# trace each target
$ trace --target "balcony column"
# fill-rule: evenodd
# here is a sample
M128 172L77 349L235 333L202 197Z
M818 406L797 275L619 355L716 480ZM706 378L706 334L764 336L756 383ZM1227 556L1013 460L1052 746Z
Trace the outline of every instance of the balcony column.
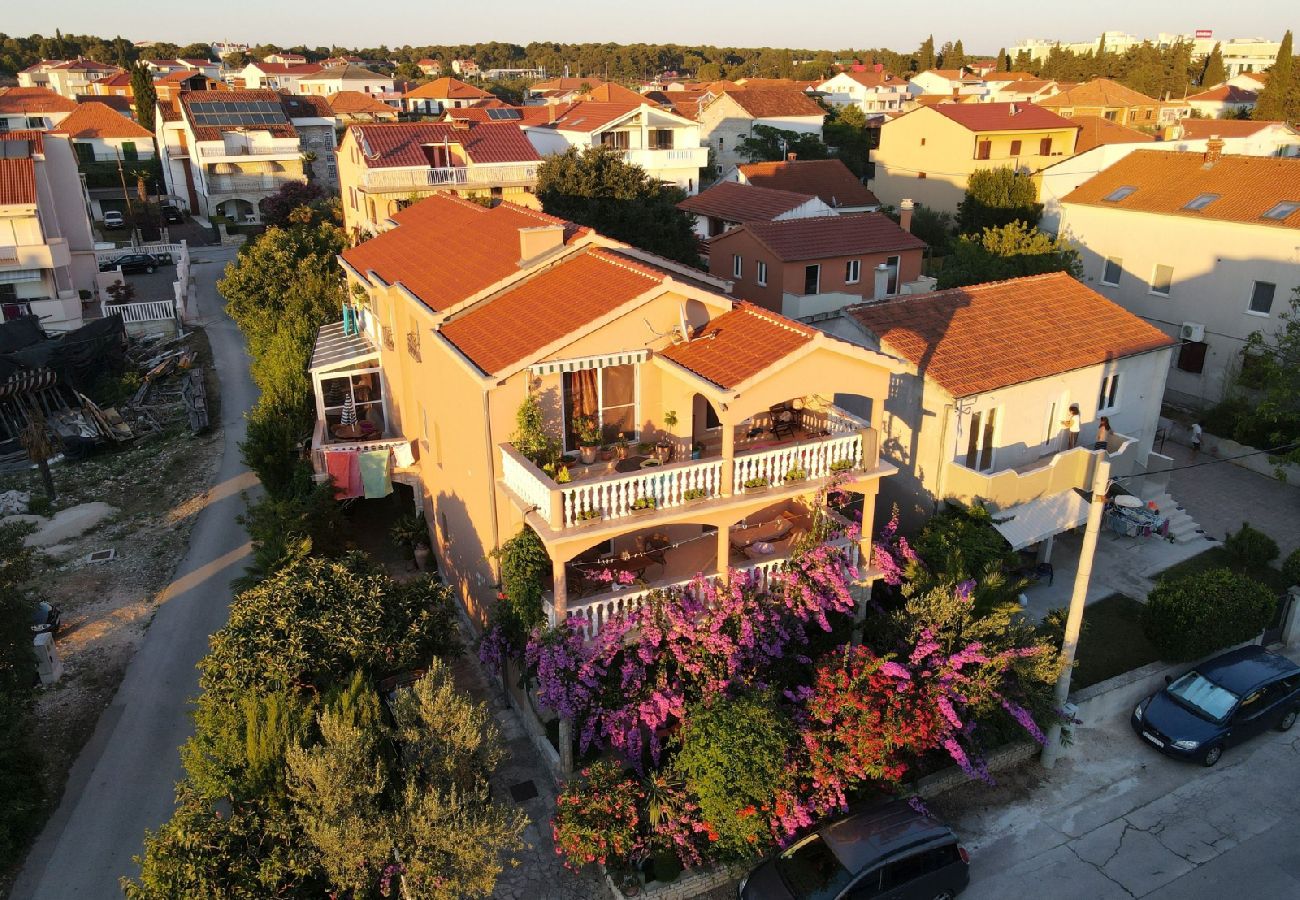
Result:
M561 625L567 617L567 560L552 560L553 572L552 611L552 625Z
M718 525L717 534L717 551L716 570L720 585L728 579L730 564L730 526L726 524Z
M729 422L723 422L721 430L721 455L722 463L720 473L720 496L732 496L734 480L734 461L735 425Z

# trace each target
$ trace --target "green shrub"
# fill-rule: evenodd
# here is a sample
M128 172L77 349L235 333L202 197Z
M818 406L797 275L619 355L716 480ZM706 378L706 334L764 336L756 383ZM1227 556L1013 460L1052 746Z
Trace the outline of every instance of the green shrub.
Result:
M542 601L546 578L551 574L552 564L544 544L531 528L524 526L517 535L507 541L494 554L501 563L501 593L495 611L495 623L501 627L512 647L522 650L532 629L544 621Z
M1297 548L1288 555L1282 565L1282 572L1289 584L1294 585L1300 585L1300 548Z
M703 819L711 825L718 836L716 846L723 853L742 858L763 850L771 837L764 808L770 810L778 793L789 785L785 756L793 736L793 726L768 694L751 694L729 701L721 700L689 709L677 766L685 778L688 791L698 797Z
M1150 594L1142 622L1143 631L1165 660L1173 662L1192 660L1217 650L1255 637L1269 623L1278 599L1269 588L1249 577L1223 568L1161 581Z
M245 440L239 446L244 463L256 474L269 495L281 499L309 493L311 485L311 469L301 457L300 448L309 431L305 426L302 416L274 410L263 410L259 408L249 418Z
M1224 547L1236 568L1241 571L1248 573L1268 566L1280 553L1278 545L1271 537L1243 522L1242 528L1237 532L1229 534L1224 542Z

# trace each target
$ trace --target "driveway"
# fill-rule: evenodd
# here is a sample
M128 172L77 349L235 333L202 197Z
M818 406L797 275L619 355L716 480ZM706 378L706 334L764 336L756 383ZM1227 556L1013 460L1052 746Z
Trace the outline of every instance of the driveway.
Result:
M932 804L954 827L972 853L972 883L962 900L1001 900L1049 895L1056 900L1100 900L1147 897L1168 900L1237 896L1267 898L1300 896L1300 729L1286 734L1271 732L1226 753L1217 767L1210 769L1169 760L1137 741L1123 716L1104 729L1083 729L1069 754L1050 773L1035 767L994 789L971 783Z
M141 851L145 830L159 828L172 814L174 785L183 775L178 748L193 732L187 704L198 691L197 661L208 651L208 636L226 623L230 598L229 582L242 572L249 549L247 537L235 519L243 509L241 491L256 487L255 478L243 467L237 445L245 433L243 413L256 399L242 337L225 313L214 284L234 252L199 250L194 255L199 308L205 319L222 390L223 455L215 483L192 531L189 550L176 567L173 581L164 591L144 642L133 660L111 704L103 711L94 733L74 765L62 800L29 854L13 890L12 898L48 900L99 899L120 896L119 877L138 871L131 858Z

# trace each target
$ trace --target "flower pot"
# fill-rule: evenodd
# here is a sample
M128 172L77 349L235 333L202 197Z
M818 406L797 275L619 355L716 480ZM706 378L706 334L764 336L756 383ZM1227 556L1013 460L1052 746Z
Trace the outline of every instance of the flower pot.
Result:
M668 442L660 442L655 445L654 456L662 463L667 463L672 460L673 452L673 445Z
M602 448L599 452L599 457L601 461L606 462L613 461L615 453L614 448Z
M752 486L744 486L744 492L748 494L756 494L765 492L770 489L771 485L767 484L768 485Z
M595 462L600 447L594 445L592 446L581 446L579 450L579 456L580 462L584 465L589 465Z
M413 554L417 569L422 572L427 570L428 560L431 552L431 548L424 544L416 544L413 548Z
M597 524L603 520L603 515L595 515L597 516L586 518L581 518L575 519L575 525L579 527L583 527Z
M614 451L616 458L620 461L627 459L629 454L629 446L625 444L621 444L615 446Z
M656 512L657 507L650 506L652 507L632 508L630 511L632 516L644 516Z

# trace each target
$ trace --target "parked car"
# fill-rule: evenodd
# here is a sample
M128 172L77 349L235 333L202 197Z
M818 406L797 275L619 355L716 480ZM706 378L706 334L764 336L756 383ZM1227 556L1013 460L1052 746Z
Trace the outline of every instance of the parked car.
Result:
M117 211L110 210L103 212L103 225L107 228L121 228L125 226L125 218L123 213Z
M179 223L184 221L184 215L179 208L171 204L165 204L160 207L160 212L165 222L172 223Z
M1214 766L1226 749L1271 728L1287 731L1294 725L1300 708L1300 666L1259 646L1251 645L1217 656L1176 679L1166 678L1167 687L1140 702L1131 715L1131 726L1141 738L1168 756Z
M892 801L830 821L754 868L740 883L739 900L895 900L936 900L955 897L969 882L969 856L949 827L902 801Z
M59 627L61 619L61 609L45 601L40 601L34 611L31 630L34 635L48 632L56 633Z
M122 273L137 273L141 272L152 273L163 263L155 255L141 253L139 254L127 254L100 263L100 271L111 271L121 267Z

